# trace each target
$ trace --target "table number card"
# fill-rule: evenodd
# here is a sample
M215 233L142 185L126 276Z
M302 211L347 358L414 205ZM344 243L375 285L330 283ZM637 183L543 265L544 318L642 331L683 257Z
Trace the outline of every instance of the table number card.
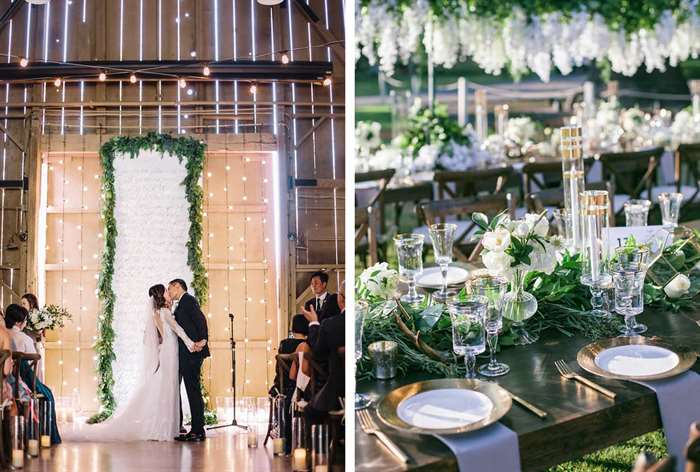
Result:
M668 238L672 236L662 225L655 225L653 226L615 227L604 228L603 231L604 244L606 245L606 253L610 258L614 253L615 249L619 247L624 246L628 238L633 237L639 243L644 243L649 245L652 254L660 252L666 244Z

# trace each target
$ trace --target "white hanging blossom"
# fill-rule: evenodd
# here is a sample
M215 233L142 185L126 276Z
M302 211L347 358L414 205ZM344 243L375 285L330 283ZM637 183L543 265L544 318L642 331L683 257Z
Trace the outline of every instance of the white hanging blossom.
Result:
M397 63L405 64L423 47L432 46L432 59L436 65L451 67L461 60L471 58L487 73L500 74L506 66L516 75L532 70L544 81L548 81L553 67L564 75L569 74L574 68L588 61L608 60L613 71L630 77L643 65L647 71L664 71L668 63L672 66L690 58L696 58L700 52L700 19L697 8L697 0L685 0L675 11L667 10L661 12L655 25L651 28L628 32L612 29L600 14L582 10L565 15L558 12L527 16L521 8L515 8L509 17L502 21L480 15L464 6L438 17L431 11L427 0L416 0L410 8L398 6L395 0L371 0L362 7L357 9L356 30L359 51L373 64L378 64L384 73L391 75Z

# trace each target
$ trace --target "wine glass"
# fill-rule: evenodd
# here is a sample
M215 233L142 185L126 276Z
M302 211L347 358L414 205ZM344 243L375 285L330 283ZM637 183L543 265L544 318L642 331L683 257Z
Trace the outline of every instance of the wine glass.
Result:
M447 300L450 295L447 290L447 274L449 265L452 261L453 247L457 225L450 223L439 223L429 226L429 233L431 238L435 256L435 261L440 267L442 278L442 285L441 289L433 294L433 298L437 301L443 302Z
M621 330L622 336L635 336L647 332L647 327L643 324L636 322L636 315L641 314L644 308L644 281L647 269L647 261L649 252L647 248L627 248L623 247L616 249L613 265L613 281L615 293L615 311L625 317L625 325Z
M364 321L369 309L369 306L367 302L363 300L358 300L355 304L355 367L362 356L362 345ZM362 409L368 407L370 403L369 397L365 394L362 394L355 392L355 409Z
M683 193L672 193L664 192L658 195L658 198L662 216L662 222L663 226L670 229L675 228L678 224L680 209L683 198Z
M490 359L488 363L481 366L478 371L481 374L488 377L494 377L507 374L510 370L509 365L496 361L496 353L498 342L498 335L502 328L502 303L504 295L507 293L509 284L505 278L487 275L473 279L469 285L472 294L485 297L488 304L485 316L485 320L486 340L489 347Z
M637 226L647 226L648 214L651 205L651 201L644 199L631 199L624 203L624 208L626 220L626 227Z
M418 303L423 300L423 295L416 293L416 278L423 270L422 255L424 240L424 236L420 234L399 234L394 237L395 244L397 251L399 270L399 274L401 278L408 286L408 291L406 295L401 296L401 300L411 304Z
M455 354L464 356L466 371L465 379L476 379L475 365L476 355L485 352L485 319L488 302L487 297L471 295L466 299L453 298L447 302L452 325L453 347Z

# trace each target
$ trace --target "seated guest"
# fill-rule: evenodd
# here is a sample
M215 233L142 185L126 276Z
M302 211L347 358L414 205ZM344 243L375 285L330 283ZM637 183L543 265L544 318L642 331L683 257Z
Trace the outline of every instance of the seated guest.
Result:
M5 324L10 333L12 340L13 351L31 354L37 354L35 344L31 337L26 334L23 331L27 323L28 311L20 305L12 304L7 307L5 317ZM60 444L61 440L56 423L55 402L54 397L50 389L38 379L35 379L34 371L30 367L27 361L23 360L20 365L20 378L26 385L33 385L36 381L36 391L47 399L51 405L51 420L52 424L51 433L51 440L52 444Z
M340 352L345 346L344 312L345 308L344 284L341 284L339 293L337 298L340 312L338 316L329 317L319 322L318 317L312 305L306 317L309 321L309 328L308 345L315 359L328 359L328 376L324 383L311 400L305 411L309 423L322 423L328 412L341 409L340 398L344 397L344 382L345 378L344 365L344 359Z
M12 399L12 391L11 382L14 382L12 375L13 360L10 356L5 362L3 368L3 372L5 379L2 386L2 390L3 402ZM4 315L0 309L0 318L2 318L2 323L0 323L0 350L12 351L12 344L11 337L5 326L4 319Z
M340 313L336 294L332 294L327 291L327 287L329 279L328 273L321 271L311 274L310 285L315 297L310 299L305 303L303 311L308 312L312 306L318 315L318 320L322 321L327 318L334 316Z

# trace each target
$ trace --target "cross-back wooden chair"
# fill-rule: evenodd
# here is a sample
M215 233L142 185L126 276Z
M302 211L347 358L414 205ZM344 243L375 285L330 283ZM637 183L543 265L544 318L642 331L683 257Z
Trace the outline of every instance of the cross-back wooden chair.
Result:
M389 169L355 174L355 183L372 182L377 182L377 188L364 192L366 198L359 200L357 191L355 198L355 247L363 261L369 256L369 267L379 261L378 248L378 237L381 221L382 198L391 179L395 173L395 169Z
M479 197L459 198L425 203L418 206L419 217L429 226L436 223L443 223L449 218L462 216L467 217L469 221L464 221L455 238L453 249L455 257L462 262L469 262L473 256L477 245L475 241L471 241L470 237L477 228L476 224L471 220L471 213L480 212L485 214L490 218L505 210L514 220L516 207L515 197L509 193ZM470 252L469 258L465 252Z
M614 181L616 191L629 196L630 199L636 199L641 197L644 192L647 198L652 201L652 188L655 183L658 166L664 150L663 148L654 148L648 150L631 152L613 153L605 153L600 155L599 159L603 167L603 181ZM621 214L625 210L621 209L617 212Z
M452 198L471 197L476 196L480 193L496 194L501 193L509 182L513 182L515 178L515 173L512 166L503 166L497 167L464 171L436 171L434 175L434 179L438 186L438 199Z
M674 155L674 179L677 193L682 191L683 177L683 169L685 169L687 177L686 181L690 180L694 192L690 198L684 199L683 205L692 203L700 193L700 143L694 143L690 144L680 144L677 149Z

